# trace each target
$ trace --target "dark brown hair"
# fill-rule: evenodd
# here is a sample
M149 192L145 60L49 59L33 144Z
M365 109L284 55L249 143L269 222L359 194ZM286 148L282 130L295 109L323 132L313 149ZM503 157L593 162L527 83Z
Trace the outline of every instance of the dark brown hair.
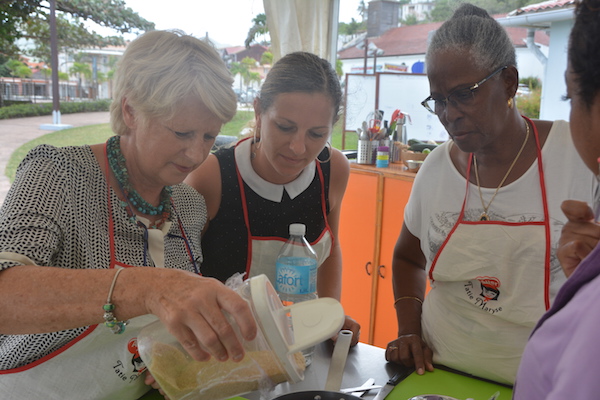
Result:
M258 101L262 113L271 107L277 95L284 93L298 92L311 93L322 93L330 97L334 106L334 122L337 120L342 102L342 93L337 75L328 61L308 52L295 52L286 55L276 62L268 74L261 88Z
M575 22L571 32L569 45L568 56L571 69L576 74L577 89L578 93L589 108L600 89L600 0L584 0L578 2L575 11Z

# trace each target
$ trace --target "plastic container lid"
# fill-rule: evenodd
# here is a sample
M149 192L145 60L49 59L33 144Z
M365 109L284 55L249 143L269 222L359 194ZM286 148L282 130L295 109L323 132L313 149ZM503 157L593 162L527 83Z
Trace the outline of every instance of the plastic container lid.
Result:
M321 298L297 303L290 306L284 307L272 285L265 275L259 275L250 279L250 285L252 301L258 324L271 348L278 358L293 383L303 380L303 372L294 360L295 353L324 341L335 335L342 328L345 317L343 308L339 302L332 298ZM291 224L296 225L305 226L302 224Z

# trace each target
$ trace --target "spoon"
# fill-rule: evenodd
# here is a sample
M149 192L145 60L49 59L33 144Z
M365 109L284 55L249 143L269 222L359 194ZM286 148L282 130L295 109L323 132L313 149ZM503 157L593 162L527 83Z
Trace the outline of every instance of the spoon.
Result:
M495 392L489 399L490 400L495 400L499 397L500 393L499 391Z

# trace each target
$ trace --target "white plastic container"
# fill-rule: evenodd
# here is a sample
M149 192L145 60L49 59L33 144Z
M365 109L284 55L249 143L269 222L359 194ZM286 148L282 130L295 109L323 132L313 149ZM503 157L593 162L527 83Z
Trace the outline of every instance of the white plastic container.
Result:
M304 379L304 359L300 352L335 335L343 325L344 317L343 308L337 300L330 298L321 298L284 307L273 287L265 275L260 275L243 282L236 290L250 305L259 327L257 337L251 341L245 341L238 335L246 350L246 355L242 361L237 363L232 361L220 362L212 359L206 362L200 362L193 360L159 320L143 328L138 337L138 347L142 359L156 380L171 400L187 399L212 400L226 399L252 391L272 389L277 383L288 381L294 383Z

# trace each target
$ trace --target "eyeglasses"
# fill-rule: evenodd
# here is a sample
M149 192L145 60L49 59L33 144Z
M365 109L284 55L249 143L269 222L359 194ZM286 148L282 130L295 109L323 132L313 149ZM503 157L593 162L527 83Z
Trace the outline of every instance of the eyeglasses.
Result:
M454 107L469 106L474 103L474 92L484 83L500 72L507 68L507 66L503 66L492 73L488 76L471 86L457 89L452 92L444 99L436 99L430 96L420 103L420 104L433 114L440 115L446 108L448 103L451 103Z

